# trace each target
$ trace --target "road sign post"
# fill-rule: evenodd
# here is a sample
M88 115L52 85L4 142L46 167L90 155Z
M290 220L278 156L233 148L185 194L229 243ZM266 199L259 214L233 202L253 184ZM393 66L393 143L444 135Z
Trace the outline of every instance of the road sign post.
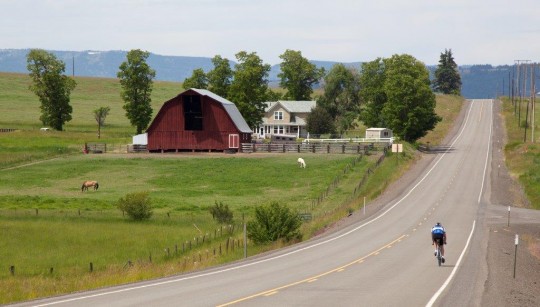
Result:
M397 161L398 165L399 163L399 152L400 154L403 150L403 144L392 144L392 151L393 153L397 153L396 157Z
M513 276L515 280L516 275L516 271L517 255L517 249L519 241L518 233L517 235L516 233L515 240L515 249L514 266L514 272Z
M511 209L510 208L512 207L508 206L508 218L507 225L509 228L510 218L510 211Z

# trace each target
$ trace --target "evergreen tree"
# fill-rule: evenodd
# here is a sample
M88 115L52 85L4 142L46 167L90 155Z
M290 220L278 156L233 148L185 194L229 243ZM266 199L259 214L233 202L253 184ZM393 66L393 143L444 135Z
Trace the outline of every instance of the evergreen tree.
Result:
M454 60L451 49L447 50L445 48L445 52L441 54L438 67L435 71L434 88L437 91L446 94L460 95L462 82L459 72L458 67Z

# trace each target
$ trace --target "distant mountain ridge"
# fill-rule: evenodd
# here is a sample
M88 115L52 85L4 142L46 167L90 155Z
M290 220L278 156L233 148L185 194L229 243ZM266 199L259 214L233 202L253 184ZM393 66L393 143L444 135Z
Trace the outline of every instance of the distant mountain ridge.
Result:
M126 60L127 51L96 51L92 50L82 51L60 51L48 50L59 59L66 63L66 74L78 76L115 78L121 63ZM462 95L467 98L493 98L505 91L507 92L509 73L513 67L509 66L473 65L459 67L462 80ZM165 56L151 53L146 62L156 71L156 80L180 82L191 75L194 69L202 68L206 73L214 68L211 58L205 57L173 56ZM0 49L0 72L28 73L26 66L26 56L31 49ZM272 66L269 75L269 83L276 87L279 82L278 75L281 67L277 64ZM341 62L310 60L318 67L323 67L327 72L336 64ZM361 62L342 63L349 67L360 68ZM431 74L435 71L436 66L427 66ZM234 67L235 62L231 60L231 67ZM507 83L504 87L505 78Z

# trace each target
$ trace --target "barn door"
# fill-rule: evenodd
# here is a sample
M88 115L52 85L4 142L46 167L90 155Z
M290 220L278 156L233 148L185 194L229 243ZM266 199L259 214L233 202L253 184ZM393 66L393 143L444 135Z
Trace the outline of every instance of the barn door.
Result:
M239 148L239 135L237 134L229 134L229 148Z

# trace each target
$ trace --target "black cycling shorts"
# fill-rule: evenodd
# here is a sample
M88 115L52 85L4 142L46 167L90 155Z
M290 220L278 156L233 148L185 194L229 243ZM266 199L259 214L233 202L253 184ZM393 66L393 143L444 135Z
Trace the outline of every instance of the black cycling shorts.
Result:
M436 242L437 242L438 245L441 246L444 244L444 234L432 234L432 240Z

